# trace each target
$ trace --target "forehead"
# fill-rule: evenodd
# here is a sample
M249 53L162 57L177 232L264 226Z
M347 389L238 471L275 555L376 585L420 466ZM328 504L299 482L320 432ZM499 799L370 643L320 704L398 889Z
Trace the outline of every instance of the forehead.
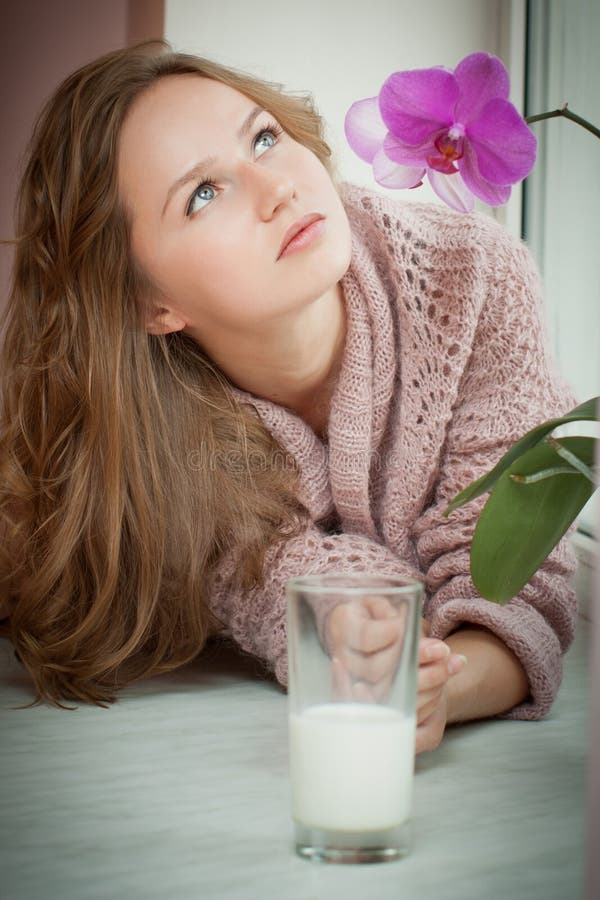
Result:
M235 136L241 122L255 104L250 98L228 85L194 74L164 76L143 91L132 104L124 120L119 139L118 167L120 191L126 201L137 200L138 187L148 191L151 180L162 188L192 166L203 156L225 152L228 146L234 146Z
M135 100L126 115L121 134L121 143L127 142L130 137L136 138L144 134L161 132L165 126L178 127L182 130L197 123L205 129L208 124L212 127L230 128L236 125L236 115L241 115L255 103L242 93L226 84L194 74L164 76L143 91Z

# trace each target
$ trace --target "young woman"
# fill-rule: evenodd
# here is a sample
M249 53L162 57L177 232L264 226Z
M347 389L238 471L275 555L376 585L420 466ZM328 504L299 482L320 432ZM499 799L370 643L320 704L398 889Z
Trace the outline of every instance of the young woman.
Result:
M537 274L527 250L485 216L456 214L438 206L403 204L338 179L310 97L295 97L237 71L154 44L110 54L72 74L48 102L36 126L19 195L15 265L1 360L0 491L0 587L7 633L33 680L38 699L110 702L126 682L175 668L195 657L211 635L226 634L287 683L284 582L297 574L356 571L419 577L427 587L420 655L417 752L438 746L447 723L496 715L536 719L547 712L560 685L562 656L572 640L575 612L571 557L564 540L517 598L502 607L479 598L469 577L469 543L483 499L443 518L450 497L493 464L525 429L574 405L546 352ZM386 610L374 604L366 611L352 657L341 661L368 688L382 680L393 637ZM331 620L325 633L334 653L339 624Z

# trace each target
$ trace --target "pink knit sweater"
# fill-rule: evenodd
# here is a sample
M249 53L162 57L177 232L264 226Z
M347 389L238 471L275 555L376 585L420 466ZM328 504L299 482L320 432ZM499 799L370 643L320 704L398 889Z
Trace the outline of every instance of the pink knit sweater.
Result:
M288 409L236 389L237 399L253 406L266 427L298 461L302 472L302 498L313 521L302 535L272 547L267 554L264 587L245 592L231 589L231 567L223 563L212 586L212 606L239 647L263 660L284 686L287 682L285 582L300 574L355 571L420 577L426 585L424 612L434 637L444 638L466 622L484 626L500 637L518 656L529 677L530 698L506 714L509 718L538 719L550 709L562 677L562 655L572 641L577 604L571 580L575 560L564 539L519 595L504 607L480 598L469 575L469 544L476 521L487 495L444 518L442 514L454 494L494 465L510 444L536 423L569 410L576 401L556 370L546 346L538 275L528 250L485 215L454 213L439 206L402 203L345 182L341 192L353 234L351 265L342 282L347 314L346 346L330 412L327 443L320 440L306 423Z

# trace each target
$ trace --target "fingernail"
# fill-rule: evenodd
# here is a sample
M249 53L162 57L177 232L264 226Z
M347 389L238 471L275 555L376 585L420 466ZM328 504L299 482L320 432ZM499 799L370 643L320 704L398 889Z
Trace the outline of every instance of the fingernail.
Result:
M441 641L436 641L428 646L426 652L427 658L431 660L437 659L441 659L450 655L451 651L449 645Z
M452 658L448 661L448 670L449 674L455 674L461 670L467 662L467 657L462 654L454 654Z

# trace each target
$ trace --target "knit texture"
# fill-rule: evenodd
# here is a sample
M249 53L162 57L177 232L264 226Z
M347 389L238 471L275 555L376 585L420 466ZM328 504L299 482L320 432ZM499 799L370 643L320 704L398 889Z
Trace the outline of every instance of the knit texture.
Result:
M486 495L444 518L443 513L453 495L493 466L513 442L537 423L567 411L577 402L560 375L546 344L539 275L528 249L483 213L460 214L436 205L403 203L345 182L341 195L352 229L352 259L342 285L347 314L346 345L330 409L327 442L321 441L308 425L290 410L235 388L237 400L251 405L280 444L297 459L301 470L301 497L313 520L301 536L273 545L266 555L264 586L243 592L232 588L233 562L223 562L211 587L211 606L242 649L261 659L284 687L287 683L286 612L285 582L302 574L365 572L421 578L426 586L424 613L433 636L443 639L466 622L487 627L517 655L529 678L530 697L502 717L532 719L545 715L555 698L562 677L562 656L573 639L577 603L572 585L575 558L564 538L519 595L503 606L482 599L470 578L470 540Z

